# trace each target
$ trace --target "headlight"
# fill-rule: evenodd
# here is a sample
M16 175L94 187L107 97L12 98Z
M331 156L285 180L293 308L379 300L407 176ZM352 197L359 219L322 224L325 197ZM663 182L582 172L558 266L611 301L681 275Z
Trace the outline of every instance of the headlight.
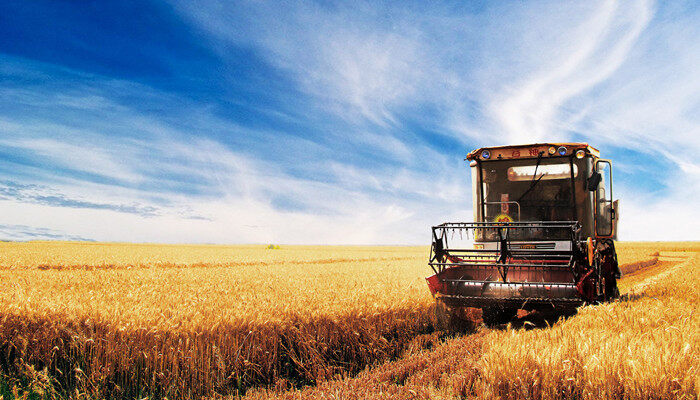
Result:
M576 152L576 158L581 159L585 156L585 151L581 149Z
M488 150L483 150L481 154L482 158L485 159L489 159L490 157L490 151Z
M550 155L554 155L556 152L556 148L552 146L552 147L549 148L548 151Z
M562 146L557 149L559 155L562 155L560 156L566 155L567 151L566 147Z

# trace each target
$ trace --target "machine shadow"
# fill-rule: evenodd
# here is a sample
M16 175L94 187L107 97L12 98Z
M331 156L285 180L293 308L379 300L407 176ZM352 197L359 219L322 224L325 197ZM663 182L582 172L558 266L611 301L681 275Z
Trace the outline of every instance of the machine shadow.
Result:
M576 315L576 310L570 312L564 313L545 312L539 311L524 312L513 318L505 323L491 327L491 329L500 330L504 330L508 329L508 324L513 329L531 330L534 329L545 329Z

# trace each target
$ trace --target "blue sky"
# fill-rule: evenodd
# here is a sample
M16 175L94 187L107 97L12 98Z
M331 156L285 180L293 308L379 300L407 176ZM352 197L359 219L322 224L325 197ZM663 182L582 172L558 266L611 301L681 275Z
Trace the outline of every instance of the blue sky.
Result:
M0 2L0 238L17 240L62 238L141 242L427 244L430 225L450 220L471 221L471 197L466 152L481 146L548 141L588 141L615 162L615 195L622 200L621 240L700 240L698 201L700 194L700 41L700 11L697 2L469 2L381 2L139 1L9 1Z

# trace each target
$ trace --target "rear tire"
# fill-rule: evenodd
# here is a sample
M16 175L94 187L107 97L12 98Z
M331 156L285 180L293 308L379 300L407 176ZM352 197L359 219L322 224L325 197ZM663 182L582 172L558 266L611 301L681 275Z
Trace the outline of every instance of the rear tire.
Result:
M498 307L483 307L482 310L482 319L484 323L487 327L491 327L507 323L511 321L517 314L517 309L504 308Z

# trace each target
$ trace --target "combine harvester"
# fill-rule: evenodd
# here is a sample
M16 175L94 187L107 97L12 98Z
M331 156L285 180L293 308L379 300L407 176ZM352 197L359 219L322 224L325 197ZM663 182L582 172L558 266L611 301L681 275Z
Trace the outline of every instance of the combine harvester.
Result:
M427 278L429 288L438 303L438 310L448 315L452 322L464 315L468 308L482 308L485 325L496 325L512 320L518 309L563 315L573 313L578 306L612 299L619 296L616 280L620 277L614 241L617 231L618 201L612 201L612 166L610 161L599 158L599 151L585 143L549 143L541 144L480 148L466 155L471 167L474 222L462 223L445 223L432 227L432 244L429 263L435 274Z

